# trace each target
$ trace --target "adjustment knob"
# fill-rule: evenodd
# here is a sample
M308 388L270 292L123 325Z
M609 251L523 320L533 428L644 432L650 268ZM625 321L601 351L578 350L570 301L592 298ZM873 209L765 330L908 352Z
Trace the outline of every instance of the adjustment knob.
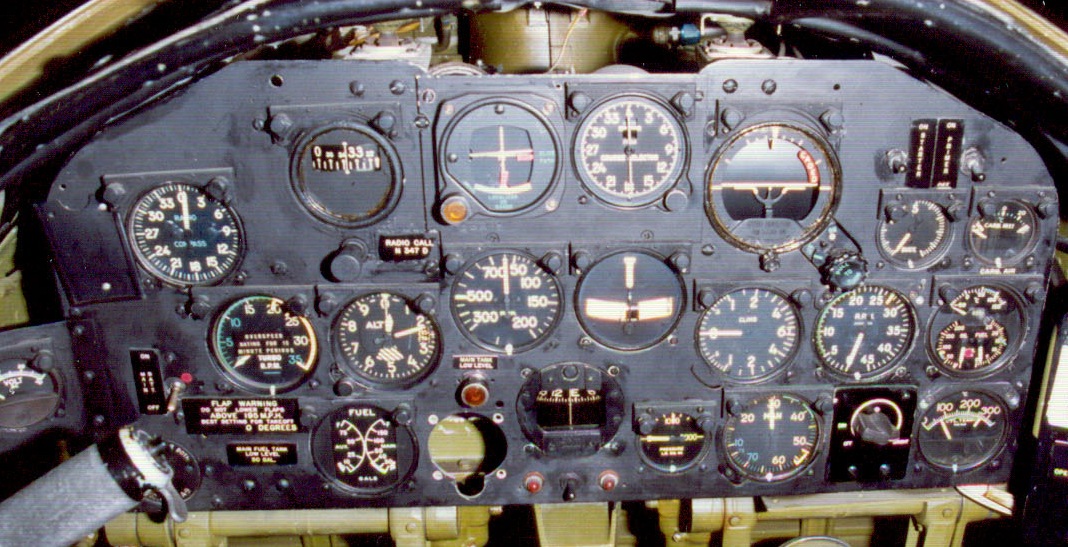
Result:
M869 413L863 412L856 416L855 428L863 441L869 443L881 446L888 444L891 439L897 438L898 432L889 418L885 413L879 412L873 412Z
M341 248L332 255L329 259L329 273L331 278L338 282L350 282L355 280L360 276L362 268L362 263L366 255L366 250L365 245L352 241L343 244Z
M569 474L561 479L562 491L562 497L563 501L572 501L576 498L578 489L581 485L581 480L577 475Z
M821 275L821 280L824 284L843 291L851 290L863 283L867 274L867 262L860 254L854 251L842 250L837 250L831 252L819 270Z

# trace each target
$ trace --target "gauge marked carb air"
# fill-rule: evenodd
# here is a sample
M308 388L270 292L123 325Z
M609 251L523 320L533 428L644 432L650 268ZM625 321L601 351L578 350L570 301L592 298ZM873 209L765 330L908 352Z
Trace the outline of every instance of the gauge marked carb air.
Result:
M731 380L739 382L757 382L768 378L785 369L790 363L798 349L801 330L799 314L786 298L777 292L759 288L742 288L723 294L701 315L695 335L698 350L707 364Z
M312 449L314 460L320 472L345 491L359 495L375 495L390 491L409 478L414 470L418 459L418 445L409 427L397 423L391 412L370 404L354 404L339 408L322 419L312 436Z
M336 352L343 369L370 384L385 388L400 388L412 385L426 377L437 365L441 355L441 335L437 325L430 315L418 311L406 297L390 292L377 292L359 296L347 304L340 312L333 326L332 335Z
M982 262L991 264L999 268L1016 264L1028 256L1038 242L1038 221L1030 206L1012 199L998 202L982 202L979 208L979 214L971 219L968 225L968 246Z
M878 248L883 257L892 264L902 269L915 270L925 268L937 262L949 247L953 230L945 210L935 202L924 199L918 199L905 204L901 204L893 208L889 219L880 220L877 233Z
M641 95L626 94L610 97L591 109L577 128L573 147L574 163L580 179L587 189L598 199L613 206L631 208L647 206L662 198L679 180L687 162L687 142L683 128L670 107L656 99Z
M1006 365L1015 355L1021 344L1025 331L1025 324L1020 301L1010 290L993 285L975 285L962 290L951 300L943 304L933 316L928 331L928 349L936 365L948 375L958 377L975 377L994 373Z
M558 177L560 166L560 147L551 126L543 115L523 102L505 98L494 98L475 103L461 110L445 129L438 153L438 161L445 175L456 183L489 212L503 214L518 213L538 203L547 195Z
M750 480L769 483L786 480L799 474L814 460L821 434L818 418L808 402L794 395L782 393L757 396L730 409L730 415L721 432L721 447L727 463L735 472Z
M215 284L227 277L237 266L244 250L244 236L241 224L235 212L227 205L211 197L200 187L182 182L170 182L150 190L139 198L130 211L127 221L128 236L133 243L134 254L140 264L152 275L165 282L183 286Z
M302 315L291 312L283 299L266 295L250 295L234 301L213 320L209 342L212 353L224 373L239 386L256 392L273 394L293 390L313 375L318 360L319 346L315 331L309 320Z
M457 274L450 301L453 317L464 334L483 347L510 355L533 348L547 337L562 316L562 295L558 280L529 255L518 251L501 251L488 254L474 260Z
M641 350L657 344L672 332L680 319L685 305L685 289L682 278L662 258L645 251L619 251L603 258L588 269L579 280L575 295L577 316L582 327L591 337L607 347L623 351Z
M395 150L389 142L370 127L355 123L339 123L318 129L302 137L295 147L291 165L291 185L300 203L318 220L344 228L355 228L372 224L390 213L399 200L402 190L403 173Z
M828 370L854 381L862 381L874 379L889 371L909 351L916 329L916 318L910 303L903 295L890 288L874 285L865 285L834 298L821 310L817 318L814 331L814 342L817 355Z
M715 230L731 244L750 252L782 252L792 250L816 236L827 224L836 205L840 182L840 167L830 145L813 130L786 123L762 123L738 130L721 146L709 168L706 201L706 213Z
M996 456L1004 447L1007 431L1008 409L998 397L979 390L966 390L945 395L929 406L922 419L916 436L921 455L931 465L954 472L968 471L984 464Z

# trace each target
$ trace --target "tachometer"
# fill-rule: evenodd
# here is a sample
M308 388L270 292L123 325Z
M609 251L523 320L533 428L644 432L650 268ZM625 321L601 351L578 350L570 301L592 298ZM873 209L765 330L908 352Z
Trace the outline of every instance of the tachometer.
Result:
M1007 410L1004 404L994 396L978 391L961 391L943 397L928 408L922 419L917 437L921 454L932 465L957 472L972 469L990 460L1001 450L1005 440Z
M561 308L561 292L557 280L530 256L516 251L504 251L490 254L477 259L458 274L451 296L451 306L453 314L464 333L478 343L490 349L508 354L524 351L538 344L546 336L559 320Z
M709 172L706 210L713 227L729 242L743 249L755 252L792 250L818 234L828 222L837 197L840 174L838 164L829 145L812 130L782 123L759 124L737 131L718 151Z
M829 370L857 381L875 378L888 370L902 358L911 344L915 330L915 315L906 298L894 290L885 287L868 285L840 295L831 300L818 315L815 327L815 346L818 357Z
M209 285L222 280L236 268L244 248L243 232L237 216L229 206L211 197L198 187L187 183L171 182L149 191L138 200L129 213L128 232L138 262L151 274L167 282L179 285Z
M702 314L696 334L698 348L701 355L709 365L732 380L743 382L756 381L769 377L784 368L797 351L800 328L800 320L796 310L783 296L771 290L755 288L734 290L722 296Z
M209 344L216 359L224 372L239 385L247 389L274 394L292 389L300 385L312 375L318 358L318 342L315 331L307 318L288 310L284 300L263 294L244 297L230 304L213 322Z
M667 106L653 99L636 95L624 95L611 98L591 110L581 123L576 133L574 154L576 168L583 183L596 197L609 204L622 207L637 207L651 204L664 195L680 177L686 160L686 145L681 125Z
M441 349L439 329L431 316L418 311L405 297L389 292L378 292L358 297L345 306L335 322L333 333L336 348L344 366L350 372L372 384L387 387L404 387L415 383L431 372L439 360Z
M813 461L820 438L820 429L817 416L807 402L789 393L758 396L732 409L722 434L722 444L727 462L734 471L749 479L764 482L777 482L793 477L802 471Z

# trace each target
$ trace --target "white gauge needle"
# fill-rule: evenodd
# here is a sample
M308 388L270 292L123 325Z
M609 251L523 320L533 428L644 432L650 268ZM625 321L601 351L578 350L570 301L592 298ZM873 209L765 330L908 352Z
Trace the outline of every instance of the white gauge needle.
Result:
M864 337L864 331L859 332L855 342L851 350L846 359L846 370L848 371L851 367L854 362L862 344Z
M667 318L673 316L674 312L674 299L670 297L649 299L640 301L636 304L637 314L636 320L641 321L652 321Z
M502 260L502 273L503 295L506 297L510 295L510 278L507 257L506 255Z
M716 327L712 327L710 330L699 332L699 335L714 340L721 338L735 338L743 336L744 332L739 329L720 329Z
M635 256L624 256L623 260L625 271L625 277L624 281L625 287L628 291L633 289L635 280L634 271L637 259Z
M239 357L234 363L233 366L235 369L240 367L247 363L253 357L250 355L244 355Z
M622 301L608 300L593 298L588 298L585 303L585 315L592 319L608 321L618 321L622 322L627 320L629 307L627 303Z
M381 299L381 307L384 313L384 329L386 333L392 333L393 328L394 324L394 320L389 312L389 303L387 299Z
M190 216L189 212L188 199L186 192L179 192L178 194L181 207L182 221L184 230L189 231L191 230Z
M425 327L421 325L416 326L393 333L393 338L401 338L409 336L423 331Z
M890 255L896 255L901 252L907 243L911 240L912 234L911 232L907 232L896 247L891 251Z
M765 416L767 419L769 426L769 430L774 431L777 417L776 413L776 409L772 401L778 400L773 397L768 400L767 414L766 412Z
M947 440L952 440L953 438L949 429L944 419L939 421L939 423L942 429Z

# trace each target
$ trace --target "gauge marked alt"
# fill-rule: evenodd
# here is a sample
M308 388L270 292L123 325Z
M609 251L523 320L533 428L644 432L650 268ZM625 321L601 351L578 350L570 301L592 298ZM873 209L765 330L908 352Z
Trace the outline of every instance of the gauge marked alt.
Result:
M416 382L426 376L436 365L441 352L439 328L430 316L416 310L408 300L394 293L378 292L358 297L345 306L336 320L333 331L335 344L345 369L372 384L388 387L402 387Z

